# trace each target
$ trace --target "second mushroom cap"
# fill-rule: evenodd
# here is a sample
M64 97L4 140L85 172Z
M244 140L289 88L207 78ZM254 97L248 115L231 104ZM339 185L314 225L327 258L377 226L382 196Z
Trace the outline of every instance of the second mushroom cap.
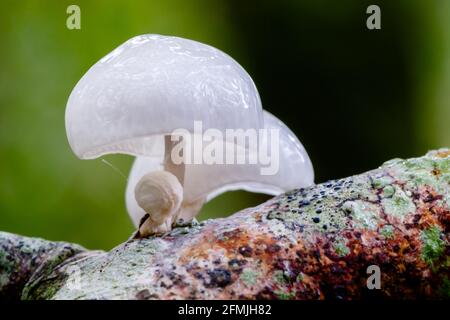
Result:
M304 147L295 135L286 125L273 115L264 110L264 130L277 129L279 134L277 144L272 147L278 150L269 150L272 161L278 161L277 170L273 174L261 175L262 164L253 164L195 164L185 165L185 170L183 186L184 193L183 198L185 203L192 203L200 199L208 201L221 194L228 191L238 190L275 195L297 188L310 186L314 184L314 173L311 161ZM137 157L132 167L128 180L126 195L126 202L128 213L136 226L146 213L136 202L134 191L135 186L146 173L163 170L164 153L162 148L158 157Z

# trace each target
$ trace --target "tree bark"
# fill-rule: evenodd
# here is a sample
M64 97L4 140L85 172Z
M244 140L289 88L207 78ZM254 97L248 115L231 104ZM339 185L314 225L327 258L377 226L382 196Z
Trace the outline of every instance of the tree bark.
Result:
M450 298L450 150L433 151L422 157L404 160L396 159L387 162L377 169L358 175L292 191L274 198L254 208L246 209L227 218L210 220L188 226L179 226L164 236L130 240L107 252L86 250L78 245L0 233L0 297L5 299L251 299L260 298L269 299L444 298ZM377 282L378 270L381 282Z

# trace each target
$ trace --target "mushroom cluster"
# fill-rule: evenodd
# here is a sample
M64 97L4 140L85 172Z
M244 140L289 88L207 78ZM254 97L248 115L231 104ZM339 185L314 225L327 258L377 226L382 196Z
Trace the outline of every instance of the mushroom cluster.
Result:
M237 189L274 195L296 188L312 185L314 178L313 168L307 153L297 137L276 117L263 110L257 89L248 73L232 58L216 48L194 41L177 37L154 35L141 35L127 41L92 66L76 85L68 100L65 119L68 139L72 150L80 159L94 159L106 154L122 153L136 156L128 181L126 193L126 201L128 212L141 237L168 232L176 223L188 223L197 215L204 203L224 192ZM264 165L259 162L246 163L212 163L181 161L174 161L174 150L181 144L196 137L195 121L200 121L204 130L212 129L224 133L228 130L277 130L277 144L266 150L266 156L277 156L278 169L270 174L261 174ZM247 142L223 138L222 145L233 150L243 150L246 155L259 155L259 147L249 146ZM182 128L190 137L176 134ZM267 134L259 142L267 143ZM200 152L207 147L202 145Z

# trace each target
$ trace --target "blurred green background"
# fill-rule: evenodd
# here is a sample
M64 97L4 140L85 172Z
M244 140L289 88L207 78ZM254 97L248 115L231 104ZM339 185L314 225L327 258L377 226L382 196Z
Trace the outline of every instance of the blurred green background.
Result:
M69 149L64 126L65 103L74 85L89 67L121 43L138 34L155 33L185 37L210 44L230 54L248 70L258 87L264 106L290 126L304 144L314 164L317 182L361 172L376 167L389 158L421 155L429 149L450 145L450 1L435 0L376 1L381 8L382 30L369 31L366 27L366 7L374 2L360 1L308 0L284 1L214 1L210 0L130 1L97 0L84 1L2 1L0 20L0 230L51 239L77 242L89 248L108 249L125 240L133 229L126 213L124 202L125 179L99 160L82 161L77 159ZM219 197L204 207L201 218L226 215L240 209L260 203L268 197L240 192L233 192ZM81 30L67 30L66 25L66 9L72 3L81 7ZM118 155L104 157L127 175L132 157Z

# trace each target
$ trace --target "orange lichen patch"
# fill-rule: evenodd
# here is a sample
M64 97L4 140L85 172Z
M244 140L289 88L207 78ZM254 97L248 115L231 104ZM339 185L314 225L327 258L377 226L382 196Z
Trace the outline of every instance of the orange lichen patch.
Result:
M437 217L433 214L432 208L431 210L427 208L421 208L419 214L414 217L415 219L413 220L418 220L416 223L416 227L419 226L421 230L422 229L427 228L433 225L437 224L438 221Z
M444 232L447 233L450 231L450 210L446 208L440 207L433 207L431 210L435 216L436 216L439 223L443 228Z
M445 158L449 156L450 156L450 149L445 149L443 150L439 150L435 152L435 154L436 156L441 158Z
M403 238L401 242L399 243L399 247L398 254L400 257L404 255L405 252L409 251L410 247L410 243L407 239Z
M212 230L209 230L204 232L201 236L194 240L193 239L194 245L188 246L185 251L181 254L179 259L180 263L185 264L189 262L194 260L205 259L209 259L209 250L214 249L214 242L211 240L213 239Z
M262 214L260 213L256 213L254 216L256 222L262 222Z
M248 247L251 240L251 238L246 231L241 230L239 227L231 231L225 231L216 236L216 245L226 250L227 254L237 254L236 250L242 251L241 253L244 255L249 255L251 254L244 249Z

